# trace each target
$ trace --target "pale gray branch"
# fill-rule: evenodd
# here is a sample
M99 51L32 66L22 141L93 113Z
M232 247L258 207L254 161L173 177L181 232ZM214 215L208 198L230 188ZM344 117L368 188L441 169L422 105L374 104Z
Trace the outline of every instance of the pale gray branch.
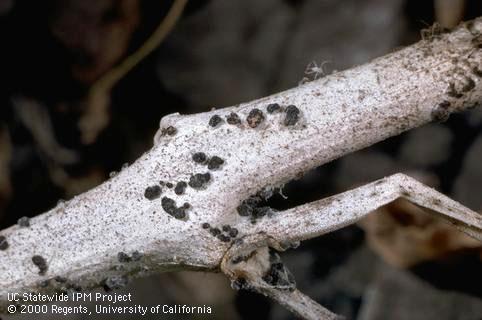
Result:
M287 272L280 261L273 262L272 254L268 257L266 248L274 248L281 251L297 246L300 241L308 239L342 228L355 222L382 206L401 198L405 199L439 216L467 234L482 242L482 215L467 208L429 187L403 174L397 174L340 194L318 201L296 207L285 211L273 213L269 216L264 217L255 225L246 224L243 228L250 236L243 237L233 245L225 256L221 265L222 271L235 283L241 283L244 288L256 291L274 299L304 319L333 319L335 316L300 292L290 285L290 276L287 276L282 284L269 282L266 277L273 265L277 265L277 270L276 278L281 278Z
M284 242L291 243L308 239L345 227L356 222L377 209L400 198L404 198L438 216L452 224L461 231L482 242L482 215L467 208L448 197L404 174L396 174L391 176L351 190L314 202L303 205L284 211L275 213L255 225L246 224L242 229L249 230L249 234L265 233L276 242L280 243Z

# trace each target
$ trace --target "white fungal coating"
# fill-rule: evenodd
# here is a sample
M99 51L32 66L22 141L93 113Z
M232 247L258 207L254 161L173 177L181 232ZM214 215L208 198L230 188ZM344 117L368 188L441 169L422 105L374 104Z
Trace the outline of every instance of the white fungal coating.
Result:
M102 286L109 279L120 279L132 270L141 273L166 271L179 268L188 269L217 270L231 243L218 240L200 226L207 222L214 225L228 224L238 229L241 234L263 231L269 233L271 229L261 223L251 227L235 210L241 201L267 186L277 186L312 168L432 120L434 109L444 101L444 114L465 109L482 100L482 78L475 72L482 69L482 50L473 46L471 40L482 31L482 19L477 19L469 26L462 26L455 32L422 42L359 67L332 75L290 90L238 106L187 116L175 114L164 117L153 147L136 161L103 184L30 220L30 228L14 226L0 232L8 240L9 248L0 252L0 308L5 305L8 292L45 291L53 290L51 286L41 288L39 283L58 275L83 288ZM300 225L293 237L289 232L297 222L293 215L278 215L275 221L277 239L303 239L320 234L315 230L329 230L348 221L346 217L355 206L352 202L340 215L331 213L323 219L315 220L318 228ZM186 187L183 194L176 194L174 188L162 187L159 198L145 198L146 189L163 181L173 182L190 181L192 175L210 173L210 180L201 188ZM295 105L300 111L296 124L285 126L285 112L268 113L265 108L274 102L282 106ZM189 205L185 219L177 219L164 211L161 205L163 196L173 199L180 208L186 201ZM210 170L191 159L196 151L223 158L224 164L217 170ZM122 271L111 267L119 264L118 252L143 252L141 259L123 264ZM263 112L264 120L253 129L246 122L246 118L255 107ZM214 114L225 120L234 111L242 122L234 126L223 120L214 127L208 123ZM43 275L31 261L34 255L42 256L48 265Z

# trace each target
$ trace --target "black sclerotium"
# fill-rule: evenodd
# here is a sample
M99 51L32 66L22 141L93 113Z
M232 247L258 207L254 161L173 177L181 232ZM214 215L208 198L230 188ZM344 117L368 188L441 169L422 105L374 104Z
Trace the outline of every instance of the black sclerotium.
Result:
M288 126L292 126L296 124L297 123L299 119L300 111L297 107L293 105L289 105L286 109L285 111L286 113L284 121L284 125Z
M253 208L244 203L242 203L237 207L237 211L240 216L250 216L252 213Z
M142 259L143 255L143 254L138 251L134 251L131 256L132 261L140 261Z
M66 278L61 276L58 276L54 277L54 280L59 283L65 283L69 280Z
M249 286L245 278L240 277L235 280L231 282L231 287L236 290L248 289L249 287Z
M238 214L241 216L250 216L253 214L253 210L257 207L261 200L259 197L253 196L247 199L242 201L242 202L237 208Z
M165 212L166 212L172 216L177 219L184 219L186 216L186 212L184 211L188 208L182 207L178 208L174 200L167 197L163 197L161 201L161 205Z
M267 206L260 206L265 200L263 191L258 193L244 200L241 203L237 208L238 215L250 218L251 223L256 224L257 220L265 216L271 217L274 212L274 210Z
M9 246L8 241L7 241L5 236L0 236L0 250L5 251L3 250L7 250Z
M217 115L213 115L210 119L209 121L209 125L212 127L217 127L218 125L222 123L222 121L223 121L221 117Z
M266 206L262 206L264 207L254 208L252 214L253 218L260 218L266 216L271 210L271 208Z
M226 119L227 123L231 125L236 125L241 123L241 119L240 118L236 113L232 112L226 117Z
M181 195L184 194L185 190L187 186L187 183L183 181L181 181L176 184L174 191L177 195Z
M210 228L210 224L206 222L202 224L202 228L205 229L209 229Z
M232 264L239 264L241 262L246 260L244 256L238 256L234 257L231 261Z
M251 128L255 128L257 127L263 122L265 118L263 112L259 109L256 108L252 109L248 115L246 120L248 124Z
M211 179L211 177L210 173L206 173L202 174L198 173L190 177L190 179L188 183L190 187L194 188L195 189L203 189Z
M203 223L202 226L203 229L207 229L209 231L211 235L215 237L219 240L223 242L230 242L231 240L236 238L238 234L238 230L235 228L233 228L229 225L223 225L220 230L220 228L215 227L211 227L209 223Z
M220 241L225 242L229 242L231 240L229 236L223 234L219 234L217 237Z
M473 79L472 79L468 77L466 79L466 84L462 87L462 91L465 92L471 91L476 85Z
M213 236L217 236L221 234L221 230L218 228L210 228L209 231Z
M235 228L230 228L232 229L228 231L228 235L233 238L237 237L238 234L238 230Z
M217 156L214 156L210 158L208 162L208 169L211 170L219 169L224 163L224 160L221 158Z
M127 254L123 252L119 252L117 256L119 262L124 263L129 262L131 261L131 257Z
M202 164L206 162L207 161L207 157L205 153L201 152L197 152L193 154L192 159L194 162Z
M128 279L127 276L113 276L105 279L104 282L103 286L105 291L108 292L112 290L124 288L128 283Z
M271 114L276 112L281 111L281 108L279 104L277 103L272 103L267 106L267 112Z
M175 201L172 199L167 197L163 197L161 201L161 205L164 210L165 211L170 214L173 215L177 207Z
M171 136L176 134L177 133L177 129L176 128L172 126L168 126L168 127L162 129L162 135L167 135Z
M270 267L268 271L262 278L265 282L281 290L286 290L293 291L296 287L296 283L294 278L290 271L285 267L280 258L278 254L270 252Z
M167 188L173 188L174 185L172 183L168 182L165 183L167 184L165 184Z
M439 104L433 109L431 114L433 121L442 122L446 121L449 118L450 114L449 108L450 106L450 102L446 101L444 101Z
M146 198L149 200L153 200L159 198L159 197L161 194L161 187L157 185L153 185L146 188L144 194L145 198Z
M21 227L29 227L30 225L30 219L27 217L22 217L18 219L17 224Z
M41 256L39 255L35 255L32 257L32 261L34 265L36 265L39 270L39 275L41 275L45 274L48 268L46 260Z

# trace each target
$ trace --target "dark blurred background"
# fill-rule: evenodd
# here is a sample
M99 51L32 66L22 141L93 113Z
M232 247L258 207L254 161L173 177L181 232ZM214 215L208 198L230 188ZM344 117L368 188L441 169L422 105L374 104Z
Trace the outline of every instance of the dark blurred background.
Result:
M68 199L105 181L111 172L134 160L150 148L161 117L172 112L194 113L236 104L296 86L313 78L305 69L311 64L323 65L324 75L360 64L419 40L421 30L436 22L449 29L460 22L482 15L482 1L473 0L190 0L166 39L155 39L155 51L140 49L165 20L171 7L179 4L179 0L48 0L42 1L0 0L0 79L0 223L3 229L13 224L22 216L35 216L53 207L59 199ZM356 225L304 243L298 250L281 254L295 275L300 289L331 310L352 319L438 319L482 320L482 248L480 244L404 202L398 200ZM321 198L397 172L405 172L449 195L475 210L482 210L482 111L476 110L453 116L446 123L428 125L326 165L287 185L283 192L288 198L275 197L270 204L280 209ZM279 306L254 293L233 291L222 275L182 272L133 281L124 291L131 292L137 303L145 305L168 304L210 305L214 314L188 318L185 314L172 319L291 319L292 315ZM140 53L148 53L130 70L123 67L125 60ZM104 81L120 70L121 75L106 86ZM103 316L98 319L132 319L128 316ZM39 316L35 319L67 319L62 316ZM30 317L14 316L6 319L26 319ZM83 319L80 315L68 319Z

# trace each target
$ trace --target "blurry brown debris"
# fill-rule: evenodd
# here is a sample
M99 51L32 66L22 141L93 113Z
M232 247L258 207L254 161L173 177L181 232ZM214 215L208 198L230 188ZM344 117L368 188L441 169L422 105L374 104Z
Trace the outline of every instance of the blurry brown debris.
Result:
M482 247L480 242L462 233L436 216L428 214L427 211L403 199L399 199L375 211L358 224L365 230L368 245L388 263L398 267L406 268L425 261L445 257L462 250L479 248L482 255Z
M464 293L451 290L439 290L432 285L412 274L395 268L383 267L378 267L373 280L363 297L357 320L380 320L393 319L428 320L479 319L482 312L482 300L475 296ZM458 279L458 274L453 276Z
M49 114L45 106L42 105L35 100L19 96L12 99L12 103L15 113L27 129L31 132L36 144L43 155L53 163L57 165L62 165L73 164L79 161L79 156L75 151L62 147L55 136L53 125Z
M105 179L105 171L100 168L96 167L89 169L86 173L79 177L73 177L68 174L62 167L56 166L50 166L49 169L50 178L52 179L53 183L64 190L64 195L67 200L90 189L102 183Z
M126 53L133 33L139 24L140 16L139 0L122 0L118 1L112 0L70 0L58 2L56 12L50 22L51 31L56 37L73 56L72 73L74 78L85 84L91 84L118 62Z
M153 33L143 44L139 49L102 75L90 88L86 101L86 111L79 121L79 127L82 133L82 142L85 144L90 144L94 142L99 133L108 123L109 118L108 114L108 110L110 103L110 92L117 82L122 78L157 47L172 30L182 13L188 0L175 0L167 14Z
M216 273L205 273L189 271L186 271L177 273L160 275L163 290L169 297L172 301L194 305L203 305L212 306L216 311L215 319L239 319L235 306L236 291L232 290L224 275Z
M67 49L71 52L73 57L72 74L75 79L86 85L93 85L93 90L86 99L87 103L85 114L80 121L79 126L84 136L84 141L94 142L97 135L109 123L109 116L107 110L110 100L109 96L112 85L97 84L115 65L125 55L131 40L132 35L138 26L140 18L140 5L139 0L123 0L119 1L109 0L89 0L85 1L70 0L63 2L59 2L57 12L50 21L52 32Z
M77 164L80 160L80 156L77 151L63 147L58 141L54 131L52 120L45 106L34 100L19 96L12 99L12 104L17 117L30 132L34 140L36 148L43 156L51 178L53 183L64 190L67 198L83 192L99 184L105 179L105 175L104 171L98 168L94 168L81 177L71 177L65 170L63 166ZM8 162L10 158L8 134L6 130L0 139L0 149L6 149L0 152L0 192L3 196L3 181L8 179ZM3 177L3 172L6 172L5 180Z
M465 0L435 0L434 5L436 20L442 27L447 28L452 28L462 21L464 15L465 5Z

